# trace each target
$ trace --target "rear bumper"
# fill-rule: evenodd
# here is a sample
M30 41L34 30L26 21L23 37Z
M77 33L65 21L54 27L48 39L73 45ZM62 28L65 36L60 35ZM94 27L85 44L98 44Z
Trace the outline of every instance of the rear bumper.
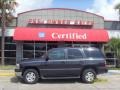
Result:
M22 77L22 71L19 69L15 69L15 75L18 77Z
M98 68L98 74L101 74L109 72L107 71L109 70L105 67L102 67Z

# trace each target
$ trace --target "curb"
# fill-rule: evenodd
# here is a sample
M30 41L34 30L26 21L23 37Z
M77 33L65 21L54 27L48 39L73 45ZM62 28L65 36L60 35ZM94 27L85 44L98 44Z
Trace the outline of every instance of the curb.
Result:
M9 76L15 76L15 73L0 73L0 77Z
M119 74L120 76L120 70L109 70L108 73Z
M14 70L0 70L0 77L11 76L15 76L15 74Z

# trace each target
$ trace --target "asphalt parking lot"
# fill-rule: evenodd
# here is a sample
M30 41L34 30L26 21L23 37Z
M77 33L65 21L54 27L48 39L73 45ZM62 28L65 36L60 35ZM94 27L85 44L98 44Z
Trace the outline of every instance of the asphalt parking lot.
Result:
M36 84L31 85L25 84L21 82L15 77L0 77L0 90L120 90L120 75L105 74L103 75L99 75L98 77L98 81L94 82L96 83L90 84L85 84L81 82L81 81L77 79L61 80L41 80Z

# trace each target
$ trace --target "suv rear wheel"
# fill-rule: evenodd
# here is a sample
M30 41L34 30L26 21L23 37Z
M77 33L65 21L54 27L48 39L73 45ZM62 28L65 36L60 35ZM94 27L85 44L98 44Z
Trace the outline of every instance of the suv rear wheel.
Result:
M29 84L33 84L37 83L38 79L39 79L39 75L37 71L34 69L26 69L24 73L23 74L23 78L25 83Z
M96 72L92 69L85 69L82 74L82 81L86 83L93 83L96 78Z

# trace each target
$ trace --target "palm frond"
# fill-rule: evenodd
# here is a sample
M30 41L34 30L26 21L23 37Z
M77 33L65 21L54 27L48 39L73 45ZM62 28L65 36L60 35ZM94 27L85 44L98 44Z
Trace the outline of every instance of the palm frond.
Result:
M13 15L11 14L15 12L15 8L18 6L18 2L17 4L16 0L0 0L0 9L2 12L3 6L4 5L6 10L4 11L6 11L5 14L6 12L5 18L6 16L6 21L7 23L11 22L11 21L13 18L12 19ZM1 15L1 17L2 17L2 16Z
M113 8L117 9L120 9L120 3L119 3Z

